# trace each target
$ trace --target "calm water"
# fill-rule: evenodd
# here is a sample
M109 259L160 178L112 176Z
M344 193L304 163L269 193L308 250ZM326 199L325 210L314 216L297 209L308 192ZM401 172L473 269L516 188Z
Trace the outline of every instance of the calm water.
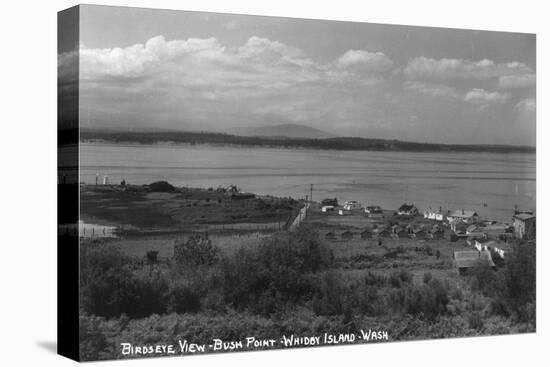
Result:
M375 204L387 208L396 208L405 201L415 203L421 211L428 208L461 209L476 209L480 215L509 222L515 205L522 209L535 210L535 154L373 152L306 150L293 150L274 148L245 148L198 145L194 146L141 146L94 144L83 144L81 150L81 180L88 183L95 182L96 174L109 176L109 183L118 183L123 179L132 184L144 184L159 180L165 180L177 186L202 187L214 187L235 184L244 191L282 196L302 197L309 193L309 185L314 183L313 200L319 200L326 197L336 197L341 201L353 199L361 201L365 205Z

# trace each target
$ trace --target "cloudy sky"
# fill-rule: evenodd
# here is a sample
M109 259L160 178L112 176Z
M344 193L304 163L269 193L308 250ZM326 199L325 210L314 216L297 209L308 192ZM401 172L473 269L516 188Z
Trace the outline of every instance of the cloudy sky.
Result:
M535 35L311 20L93 6L83 6L81 12L80 49L80 93L82 125L90 127L152 127L172 129L225 131L237 127L292 123L307 125L341 136L357 136L433 142L535 145ZM60 56L60 65L71 59L68 53Z

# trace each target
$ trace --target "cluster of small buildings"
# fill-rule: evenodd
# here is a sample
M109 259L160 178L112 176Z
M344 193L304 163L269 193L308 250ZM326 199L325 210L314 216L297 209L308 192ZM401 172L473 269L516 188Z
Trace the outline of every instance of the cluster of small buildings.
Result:
M384 238L388 239L395 238L427 239L440 239L444 237L444 230L442 226L438 224L432 225L406 226L392 225L394 226L382 226L374 228L368 228L358 233L348 230L342 232L338 234L332 231L326 233L325 238L329 240L334 240L338 239L349 240L358 236L362 239L372 239L376 238L380 239Z
M429 209L423 212L423 218L437 222L432 227L420 226L414 228L395 225L389 228L380 228L375 231L375 236L379 237L410 238L442 238L446 228L450 229L450 240L454 241L461 238L471 241L485 241L489 238L484 228L486 221L482 221L478 213L474 210L461 209L453 211L443 210L440 206L438 210ZM536 234L536 217L530 212L516 212L513 218L513 225L508 227L504 224L499 239L506 240L511 237L534 241ZM338 214L343 216L355 214L360 212L370 217L383 216L382 207L374 205L363 207L360 202L353 200L345 201L343 206L338 208ZM417 207L411 203L403 203L394 214L403 217L415 217L420 213ZM334 204L322 206L322 212L337 211L337 199L325 199L322 204Z

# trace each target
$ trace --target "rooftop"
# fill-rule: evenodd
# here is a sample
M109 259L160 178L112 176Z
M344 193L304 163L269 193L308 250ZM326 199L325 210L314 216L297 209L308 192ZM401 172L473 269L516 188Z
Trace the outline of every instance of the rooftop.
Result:
M535 215L526 213L523 213L515 215L514 214L513 218L518 219L524 221L532 219L535 219L536 217Z
M457 210L450 215L451 217L464 218L470 218L478 215L477 212L476 212L472 210Z

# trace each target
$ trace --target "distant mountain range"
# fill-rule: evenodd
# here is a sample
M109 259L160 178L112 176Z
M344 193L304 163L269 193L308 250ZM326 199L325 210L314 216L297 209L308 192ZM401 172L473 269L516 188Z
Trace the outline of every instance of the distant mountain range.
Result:
M304 139L302 138L311 139L322 139L334 137L335 136L318 129L303 125L295 124L281 124L277 125L257 127L242 127L230 129L227 133L234 135L252 137L260 137L283 138Z

